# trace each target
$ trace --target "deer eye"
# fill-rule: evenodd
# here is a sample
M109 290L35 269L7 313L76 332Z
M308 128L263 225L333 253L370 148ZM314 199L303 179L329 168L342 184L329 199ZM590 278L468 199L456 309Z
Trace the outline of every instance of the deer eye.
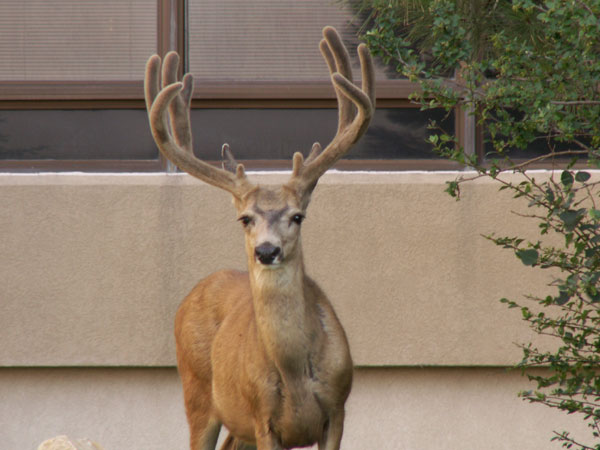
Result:
M244 215L240 217L239 216L238 221L240 221L244 227L246 227L250 224L252 220L250 216Z
M299 225L301 224L304 219L304 216L301 214L294 214L296 215L292 216L291 221Z

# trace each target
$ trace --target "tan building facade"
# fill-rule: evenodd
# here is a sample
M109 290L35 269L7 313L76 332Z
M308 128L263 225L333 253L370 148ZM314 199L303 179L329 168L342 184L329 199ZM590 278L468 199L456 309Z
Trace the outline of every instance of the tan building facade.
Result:
M178 303L199 279L222 267L244 268L243 235L227 194L183 174L8 174L0 175L0 306L0 449L32 449L49 437L64 434L96 440L107 450L186 449L187 430L174 354L173 319ZM348 335L356 367L355 381L350 400L342 449L545 449L560 446L549 443L553 430L587 430L576 420L540 406L528 405L517 398L518 391L532 387L518 372L505 370L522 356L514 342L528 342L535 336L520 319L519 311L509 310L498 301L502 296L520 300L523 294L544 292L549 274L524 267L510 252L501 250L480 235L494 233L509 235L535 233L535 224L510 212L519 208L507 193L498 194L498 185L483 179L465 186L459 203L444 193L445 183L460 175L454 172L333 172L323 177L313 196L303 231L307 272L324 288L335 307ZM279 182L289 175L280 173L250 174L253 179L265 183Z

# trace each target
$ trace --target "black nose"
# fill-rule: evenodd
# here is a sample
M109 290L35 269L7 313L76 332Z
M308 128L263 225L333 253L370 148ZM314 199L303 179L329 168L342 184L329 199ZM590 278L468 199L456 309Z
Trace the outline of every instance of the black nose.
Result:
M270 243L264 243L255 248L255 255L258 260L263 264L267 265L273 263L276 258L281 252L281 248L275 246Z

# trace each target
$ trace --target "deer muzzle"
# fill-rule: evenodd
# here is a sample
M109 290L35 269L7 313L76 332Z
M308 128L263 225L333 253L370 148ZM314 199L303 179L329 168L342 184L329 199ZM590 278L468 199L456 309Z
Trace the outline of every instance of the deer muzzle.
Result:
M281 262L282 256L282 252L281 247L273 245L269 241L260 245L255 248L255 257L257 261L264 265L268 265L277 264Z

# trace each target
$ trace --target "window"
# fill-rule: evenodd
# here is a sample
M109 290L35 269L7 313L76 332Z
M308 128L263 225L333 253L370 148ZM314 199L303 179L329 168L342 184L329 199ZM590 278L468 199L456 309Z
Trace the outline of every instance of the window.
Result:
M196 154L207 161L218 159L221 143L228 141L237 158L252 168L289 167L293 151L308 151L315 140L327 144L335 132L337 119L335 98L325 65L317 48L322 27L333 24L341 32L351 54L355 56L356 32L362 20L351 7L333 0L85 0L3 0L0 4L0 57L4 63L0 70L0 170L85 170L89 171L162 170L166 168L150 136L144 107L142 83L145 61L153 53L163 54L172 48L182 55L186 71L193 72L196 81L192 116ZM414 87L381 64L377 66L377 112L367 134L352 150L340 167L393 169L442 167L446 162L436 159L425 141L428 119L433 118L450 129L458 126L452 113L447 119L441 111L420 111L406 99ZM358 61L353 61L355 78L360 76Z
M3 0L0 5L0 50L4 60L11 63L0 66L0 79L4 81L62 81L139 80L138 70L147 55L156 51L157 33L157 10L155 0L94 0L90 1L66 0L43 1L39 0Z
M358 44L356 37L360 20L351 9L340 2L317 0L190 0L188 5L189 69L199 81L211 83L221 82L228 83L234 82L248 84L266 82L276 86L280 83L293 84L328 83L328 71L317 48L321 36L321 30L327 25L334 26L341 34L348 47L355 71L359 66L355 51ZM377 66L377 78L383 80L388 79L384 66Z
M164 24L173 8L170 2L151 0L3 0L0 4L0 57L3 63L0 67L0 168L7 170L122 170L155 170L162 166L148 130L142 105L142 85L143 69L146 58L153 53L162 51L166 44L162 36L171 31Z

